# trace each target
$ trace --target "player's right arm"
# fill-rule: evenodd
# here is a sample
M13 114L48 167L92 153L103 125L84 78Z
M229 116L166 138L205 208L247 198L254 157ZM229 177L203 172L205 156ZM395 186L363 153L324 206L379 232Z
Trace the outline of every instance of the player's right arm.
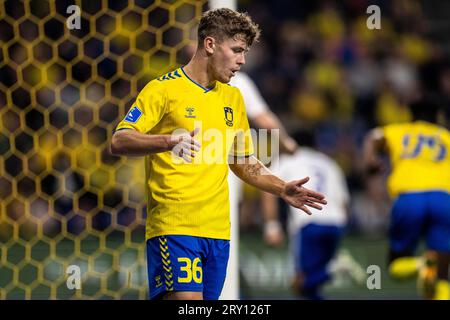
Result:
M149 154L176 150L178 156L180 156L190 163L195 151L199 150L200 144L193 138L197 131L187 132L181 135L159 134L151 134L151 129L155 127L161 120L166 113L167 103L167 91L163 83L157 80L153 80L145 86L123 120L119 123L111 140L110 149L112 154L117 155L142 156Z
M115 155L144 156L149 154L170 151L179 145L178 155L190 162L190 157L195 157L195 151L199 151L200 144L193 137L197 132L196 130L192 131L188 134L178 136L166 135L154 135L142 133L132 129L122 129L114 133L111 142L111 153Z
M128 130L122 130L115 132L112 138L111 143L111 153L115 155L143 156L152 153L163 152L169 150L170 146L168 137L165 135L149 135L141 133L135 130L130 129Z

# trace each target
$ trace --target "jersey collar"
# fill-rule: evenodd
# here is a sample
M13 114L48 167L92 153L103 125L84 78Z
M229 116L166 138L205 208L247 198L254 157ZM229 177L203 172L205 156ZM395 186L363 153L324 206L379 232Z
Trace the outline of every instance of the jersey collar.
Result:
M216 88L217 84L213 85L215 86L209 89L199 84L188 76L184 70L183 67L180 67L181 70L184 75L187 79L187 80L191 82L195 85L200 88L206 93Z

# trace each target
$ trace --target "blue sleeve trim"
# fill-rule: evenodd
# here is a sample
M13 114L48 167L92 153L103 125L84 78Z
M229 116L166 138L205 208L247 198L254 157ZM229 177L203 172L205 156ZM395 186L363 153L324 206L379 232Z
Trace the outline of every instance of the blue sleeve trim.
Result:
M125 130L135 130L131 128L118 128L120 129L115 129L113 130L113 134L118 131Z

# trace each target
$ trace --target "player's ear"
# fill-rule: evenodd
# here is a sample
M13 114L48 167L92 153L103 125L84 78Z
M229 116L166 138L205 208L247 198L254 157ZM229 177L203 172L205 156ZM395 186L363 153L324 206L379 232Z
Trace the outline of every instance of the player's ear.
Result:
M211 37L206 37L204 40L204 44L205 50L206 50L208 54L213 54L215 50L216 45L215 43L215 39Z

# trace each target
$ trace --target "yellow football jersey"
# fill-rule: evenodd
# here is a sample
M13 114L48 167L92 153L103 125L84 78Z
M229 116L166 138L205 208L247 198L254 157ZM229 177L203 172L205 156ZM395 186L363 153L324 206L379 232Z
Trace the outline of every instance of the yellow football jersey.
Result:
M391 196L395 197L400 193L429 191L434 190L441 190L450 192L450 134L447 129L431 123L423 121L416 121L411 123L395 124L384 126L383 130L390 156L392 170L388 179L388 189Z
M173 134L176 130L185 129L187 133L197 127L201 130L195 137L201 144L201 150L197 153L192 163L187 163L170 151L152 154L145 157L146 191L148 197L146 239L162 235L187 235L220 239L230 239L229 199L227 178L228 172L228 155L245 156L253 155L253 146L243 99L239 89L217 81L213 89L206 89L189 78L181 67L149 82L141 92L125 117L118 125L116 130L133 129L146 134Z

